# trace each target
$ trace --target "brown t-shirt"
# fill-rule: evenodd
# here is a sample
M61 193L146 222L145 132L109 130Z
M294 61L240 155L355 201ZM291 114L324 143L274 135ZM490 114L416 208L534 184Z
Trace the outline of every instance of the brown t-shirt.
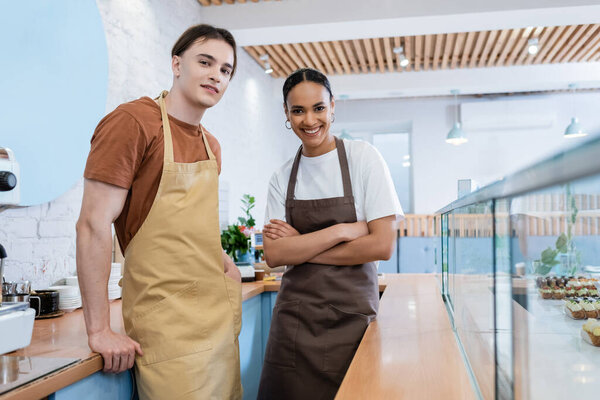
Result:
M130 241L142 225L150 210L158 190L163 167L164 141L160 109L157 103L149 97L144 97L121 105L102 119L98 125L91 140L91 147L83 177L118 186L129 190L122 212L114 223L116 234L123 253ZM175 162L189 163L209 159L202 139L200 127L180 121L169 115L173 144ZM214 137L204 130L210 146L220 166L220 146Z

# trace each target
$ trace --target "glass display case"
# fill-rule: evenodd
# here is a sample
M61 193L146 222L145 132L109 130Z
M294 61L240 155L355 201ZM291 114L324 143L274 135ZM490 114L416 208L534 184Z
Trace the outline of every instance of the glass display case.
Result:
M486 399L557 399L592 396L600 392L600 232L600 137L564 152L475 192L452 203L438 212L441 228L438 233L439 256L436 260L436 267L452 324L479 397Z

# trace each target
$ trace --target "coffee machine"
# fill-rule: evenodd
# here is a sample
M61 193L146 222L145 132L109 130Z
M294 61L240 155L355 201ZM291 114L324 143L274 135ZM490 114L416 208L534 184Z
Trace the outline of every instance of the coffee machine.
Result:
M0 206L5 205L17 205L20 201L20 170L19 165L12 150L8 148L0 147Z
M35 310L29 307L29 302L0 302L0 332L2 332L2 340L0 340L0 355L9 352L28 346L31 341L35 316ZM4 247L0 244L0 281L4 282L3 269L4 271L4 264L7 254Z

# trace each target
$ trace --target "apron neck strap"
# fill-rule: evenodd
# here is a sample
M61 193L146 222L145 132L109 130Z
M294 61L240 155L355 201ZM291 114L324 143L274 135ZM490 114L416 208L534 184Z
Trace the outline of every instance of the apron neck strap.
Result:
M158 102L160 107L164 138L164 162L174 162L174 155L172 137L166 106L165 98L169 92L165 90L161 92L158 98ZM202 126L200 124L200 129L202 137L208 156L210 160L215 160L216 157L212 151L205 134Z
M353 197L352 188L347 157L343 140L335 136L334 137L338 155L338 158L341 170L343 187L344 193L344 197ZM302 144L296 154L292 168L288 185L287 194L286 196L287 200L293 200L296 186L298 169L302 153Z
M158 102L160 107L161 112L161 116L163 128L164 142L164 162L174 162L173 145L172 141L172 137L170 127L165 101L168 91L165 90L161 92L158 98Z
M339 160L342 177L343 187L344 193L344 197L352 197L353 195L348 163L347 156L345 149L345 146L342 139L334 136L338 153L338 160Z
M200 128L203 140L208 156L210 160L215 160L216 158L212 151L207 139L203 128L201 124L200 127Z
M292 168L288 185L287 194L286 199L290 200L294 199L295 188L297 179L297 174L302 151L302 144L298 150L296 154Z

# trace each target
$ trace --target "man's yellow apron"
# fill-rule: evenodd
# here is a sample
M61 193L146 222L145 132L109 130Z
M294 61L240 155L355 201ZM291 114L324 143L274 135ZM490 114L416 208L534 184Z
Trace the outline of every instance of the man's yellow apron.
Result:
M238 336L241 328L241 285L224 274L218 212L218 165L203 132L202 136L209 159L193 163L174 163L172 137L164 98L168 94L164 90L158 99L161 110L164 138L164 164L158 192L146 220L129 244L125 252L125 270L123 280L123 316L127 334L141 344L144 355L136 358L135 370L140 399L240 399L242 395L240 372Z

